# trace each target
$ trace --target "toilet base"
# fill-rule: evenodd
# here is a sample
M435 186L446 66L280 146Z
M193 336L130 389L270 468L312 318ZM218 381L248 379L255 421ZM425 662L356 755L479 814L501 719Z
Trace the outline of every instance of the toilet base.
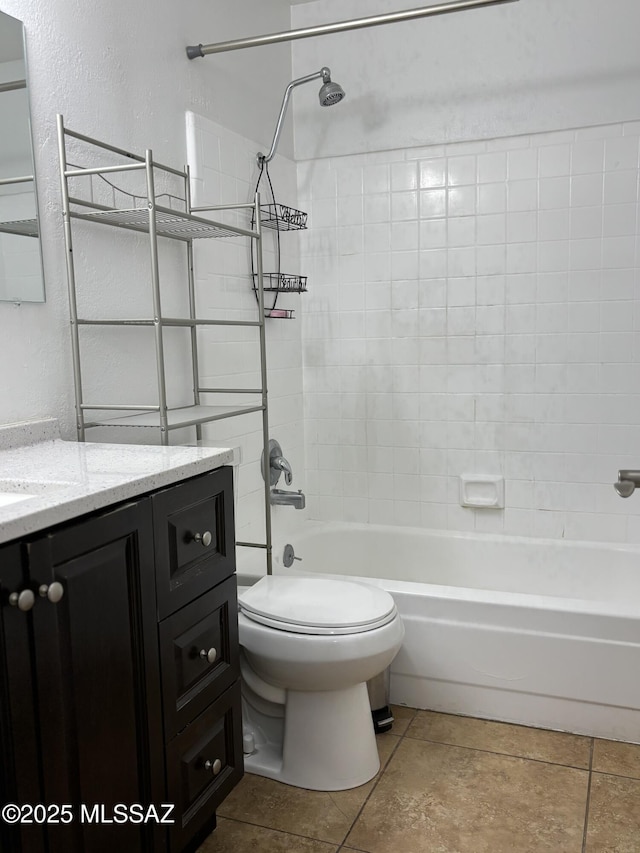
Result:
M261 720L261 713L243 699L244 729L255 734L256 747L253 753L245 756L245 771L274 779L293 786L324 791L344 790L360 786L375 776L380 766L366 685L363 683L346 689L323 692L309 692L287 691L284 712L284 735L282 741L270 739L269 732L277 732L272 720Z

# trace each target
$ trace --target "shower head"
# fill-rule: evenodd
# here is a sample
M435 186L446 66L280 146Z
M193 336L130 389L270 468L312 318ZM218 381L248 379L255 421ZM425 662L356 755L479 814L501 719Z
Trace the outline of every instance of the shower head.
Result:
M330 68L324 67L317 72L295 80L289 83L285 91L271 146L268 154L258 153L257 158L258 163L261 167L272 159L275 154L285 115L291 93L294 87L321 78L323 82L319 92L320 106L331 106L344 99L345 93L341 86L331 80Z
M324 82L319 92L319 99L320 105L324 107L333 105L338 103L345 98L345 92L339 84L331 81L329 69L322 69L327 71L327 78Z

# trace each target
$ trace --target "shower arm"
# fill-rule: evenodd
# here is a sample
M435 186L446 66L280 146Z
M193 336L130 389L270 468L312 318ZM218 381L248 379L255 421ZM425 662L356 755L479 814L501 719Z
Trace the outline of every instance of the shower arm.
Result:
M277 121L271 146L268 154L258 153L257 158L259 167L271 161L275 154L281 132L286 111L293 88L320 78L325 82L330 78L330 73L328 68L324 67L319 71L305 76L292 81L288 85L284 94L279 116Z
M185 49L189 59L222 52L272 44L363 28L433 16L487 6L501 5L506 3L517 2L519 0L452 0L454 1L426 7L321 25L295 30L245 38L205 45L201 44L189 46Z

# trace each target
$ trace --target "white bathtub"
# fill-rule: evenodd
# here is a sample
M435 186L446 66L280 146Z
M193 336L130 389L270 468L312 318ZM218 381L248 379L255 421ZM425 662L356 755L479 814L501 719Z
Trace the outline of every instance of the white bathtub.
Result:
M405 623L406 640L391 669L391 698L394 703L640 743L640 548L636 546L583 543L352 524L325 524L308 522L300 536L290 537L300 561L287 571L281 564L282 549L276 550L275 571L346 575L380 585L393 594Z

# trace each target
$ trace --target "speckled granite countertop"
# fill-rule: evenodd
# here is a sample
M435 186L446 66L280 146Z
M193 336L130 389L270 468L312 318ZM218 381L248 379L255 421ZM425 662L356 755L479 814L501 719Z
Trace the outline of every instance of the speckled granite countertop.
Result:
M56 420L49 419L0 426L0 543L19 538L68 520L231 463L233 459L233 449L208 447L124 445L69 442L60 439Z

